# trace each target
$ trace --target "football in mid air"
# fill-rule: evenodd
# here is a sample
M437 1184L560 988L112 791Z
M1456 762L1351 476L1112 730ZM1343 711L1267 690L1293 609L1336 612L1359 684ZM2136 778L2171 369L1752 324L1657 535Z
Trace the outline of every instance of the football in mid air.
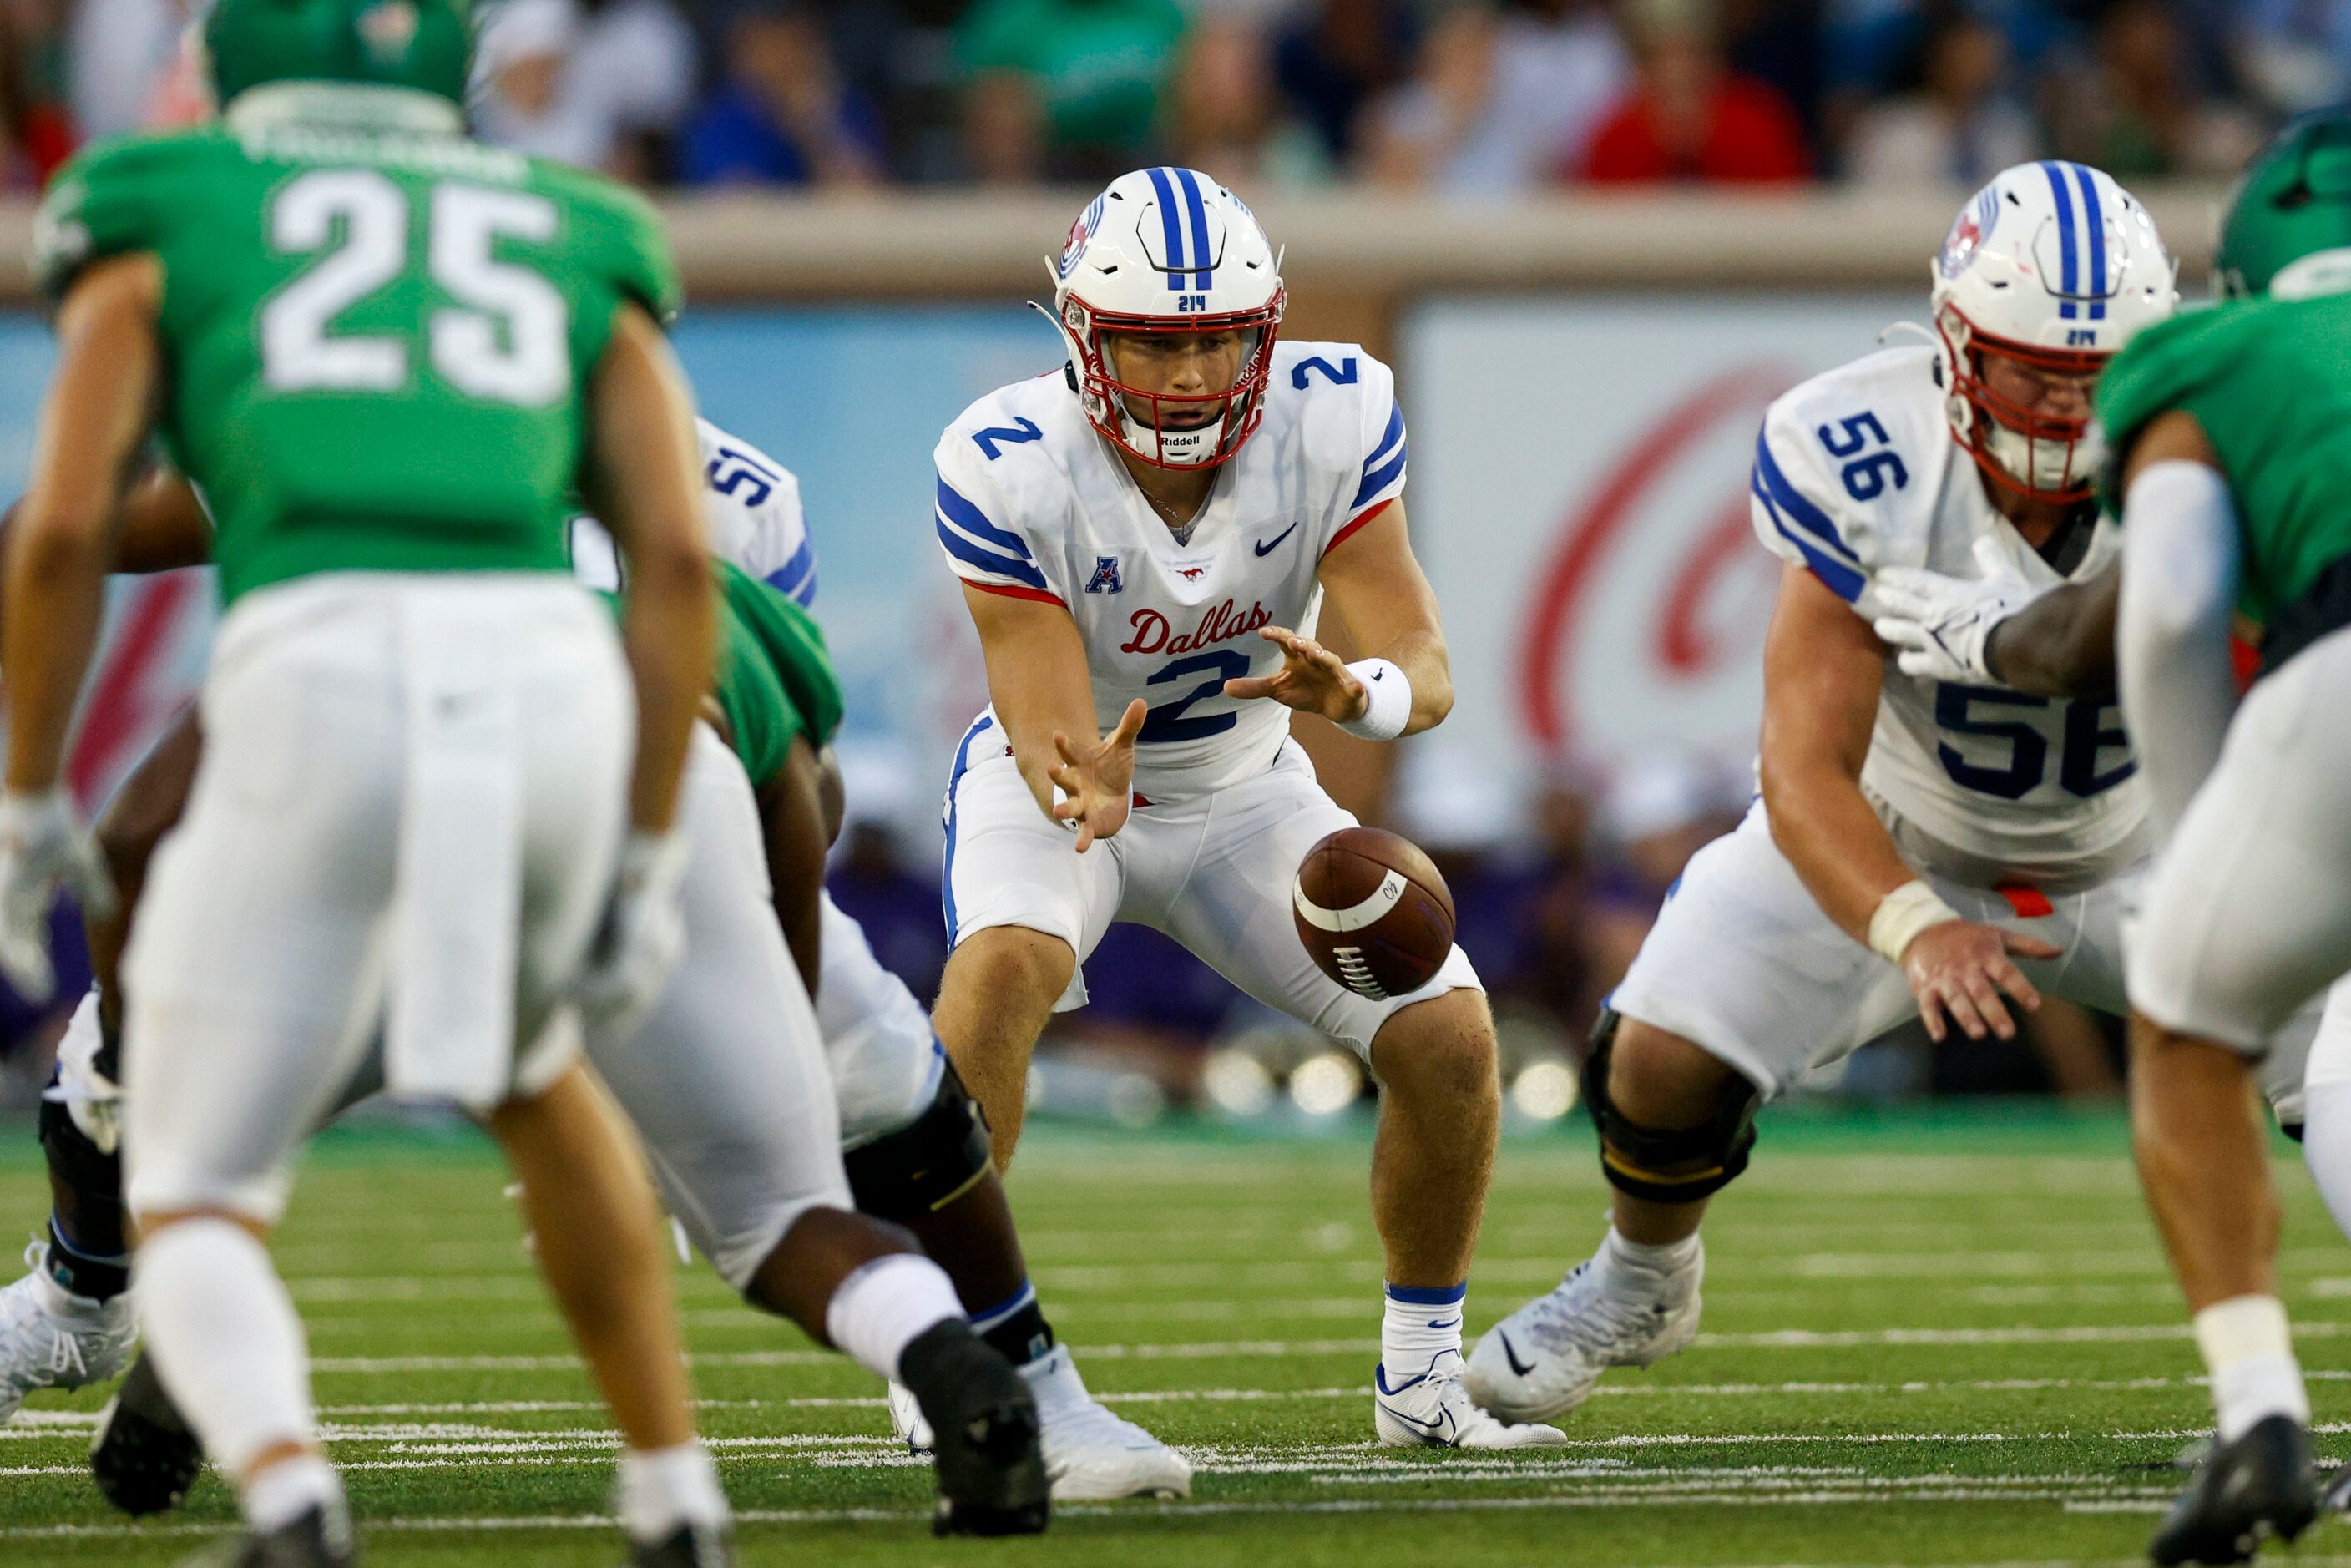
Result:
M1449 891L1437 868L1418 847L1396 834L1359 825L1339 831L1320 841L1302 860L1293 887L1293 911L1300 939L1322 972L1351 990L1374 1000L1406 995L1427 984L1445 962L1453 946L1457 916Z

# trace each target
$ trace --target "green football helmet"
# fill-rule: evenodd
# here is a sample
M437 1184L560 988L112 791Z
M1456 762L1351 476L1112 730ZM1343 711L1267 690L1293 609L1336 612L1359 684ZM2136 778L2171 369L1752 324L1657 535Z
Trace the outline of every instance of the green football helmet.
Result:
M473 40L467 0L217 0L204 24L204 37L216 102L224 109L241 93L258 85L294 80L364 84L420 89L464 104L470 69Z
M2232 192L2222 218L2215 262L2217 291L2228 298L2269 294L2298 298L2351 290L2351 110L2334 108L2309 112L2288 125L2254 158Z

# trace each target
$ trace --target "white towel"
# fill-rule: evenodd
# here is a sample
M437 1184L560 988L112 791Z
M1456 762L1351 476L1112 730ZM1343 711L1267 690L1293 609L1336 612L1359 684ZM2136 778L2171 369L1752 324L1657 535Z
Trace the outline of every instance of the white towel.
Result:
M516 702L504 645L512 630L500 626L491 601L453 583L420 585L400 597L400 643L406 684L407 754L391 936L386 1051L386 1083L394 1095L454 1101L472 1111L486 1111L508 1096L512 1081L521 899L522 763Z

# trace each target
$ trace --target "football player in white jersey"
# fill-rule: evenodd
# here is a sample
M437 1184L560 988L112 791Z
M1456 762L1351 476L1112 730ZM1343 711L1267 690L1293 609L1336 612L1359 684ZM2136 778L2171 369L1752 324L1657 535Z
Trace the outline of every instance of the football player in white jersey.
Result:
M1758 535L1786 563L1766 646L1760 798L1742 825L1696 856L1605 1013L1584 1078L1614 1198L1613 1224L1593 1258L1486 1334L1472 1355L1468 1384L1479 1405L1510 1419L1551 1419L1578 1406L1607 1366L1645 1365L1689 1343L1698 1332L1704 1254L1698 1232L1710 1197L1746 1167L1757 1105L1917 1013L1934 1038L2013 1034L2012 1007L2035 1008L2043 990L2111 1014L2125 1011L2119 916L2150 847L2147 802L2111 693L2054 702L1993 683L1956 682L1907 674L1875 633L1870 570L1901 565L1975 576L1991 560L2029 581L2051 584L2096 574L2118 548L2089 497L2099 457L2089 398L2101 368L2135 333L2174 311L2174 267L2144 209L2102 172L2045 162L2005 171L1963 208L1933 267L1931 342L1886 349L1802 384L1771 406L1756 445L1751 508ZM2274 1053L2281 1097L2299 1080L2296 1052Z
M1319 714L1378 741L1431 727L1452 705L1435 598L1412 556L1402 504L1406 438L1390 371L1357 345L1279 341L1285 297L1272 247L1244 204L1197 171L1157 167L1121 176L1086 208L1050 268L1067 369L984 396L947 428L937 447L936 535L979 631L993 703L957 746L947 795L945 904L952 950L933 1021L990 1119L999 1166L1018 1143L1031 1048L1052 1010L1083 1004L1082 961L1115 919L1160 927L1256 998L1343 1041L1366 1058L1384 1090L1372 1193L1387 1278L1374 1424L1387 1444L1502 1448L1563 1442L1552 1428L1506 1426L1473 1409L1460 1390L1462 1301L1495 1143L1499 1104L1492 1026L1476 975L1458 947L1427 988L1379 1000L1347 990L1318 970L1296 937L1290 901L1297 866L1316 840L1354 821L1324 793L1288 730L1292 707ZM1325 591L1369 658L1346 665L1312 639Z
M860 1211L904 1225L946 1266L975 1328L1022 1372L1043 1418L1043 1455L1055 1498L1065 1501L1186 1493L1190 1469L1183 1458L1092 1399L1040 1308L974 1107L946 1065L921 1004L874 958L859 926L818 887L778 891L776 903L811 903L821 926L817 1017L839 1109L842 1165ZM27 1250L33 1271L0 1292L0 1422L31 1388L102 1383L122 1370L132 1337L122 1267L111 1039L120 997L95 986L60 1042L57 1079L43 1109L42 1132L56 1202L47 1237ZM697 1237L738 1286L758 1272L777 1228L774 1182L741 1181L743 1139L710 1139L696 1123L708 1103L619 1064L613 1085L650 1141L678 1210L698 1216ZM816 558L793 473L750 444L699 420L707 522L716 552L807 608L816 594ZM161 1392L134 1373L120 1415L109 1421L93 1464L110 1494L139 1512L162 1504L200 1460L183 1430L149 1405ZM136 889L153 842L178 816L199 747L192 720L172 730L126 782L99 834L123 886ZM210 528L186 487L169 478L141 490L126 521L127 570L154 570L203 560ZM790 1084L761 1037L743 1079L699 1078L772 1127L767 1140L792 1155L810 1112L789 1102L819 1098ZM583 517L571 540L582 578L609 587L619 569L608 534ZM753 977L696 976L696 964L731 961L696 943L678 984L748 996L751 1007L775 1010ZM731 762L707 741L698 747L689 785L707 773L714 798L728 794ZM646 1055L726 1054L728 1031L704 1028ZM115 926L100 922L91 935L102 974L111 974ZM912 1395L892 1386L908 1428L920 1415ZM688 889L722 870L695 860ZM827 1185L792 1173L791 1192ZM664 1155L669 1131L680 1153Z

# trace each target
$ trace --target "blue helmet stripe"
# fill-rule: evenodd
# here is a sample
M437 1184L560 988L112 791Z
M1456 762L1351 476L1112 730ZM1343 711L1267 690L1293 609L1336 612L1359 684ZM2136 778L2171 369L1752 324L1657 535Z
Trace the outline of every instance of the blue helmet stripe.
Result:
M1166 168L1154 167L1147 172L1155 188L1163 225L1170 289L1181 290L1186 287L1183 276L1186 258L1181 221L1177 213L1175 191Z
M2056 163L2044 162L2039 165L2049 182L2058 217L2062 272L2060 318L2074 319L2078 312L2074 298L2079 292L2077 242L2073 202L2063 168Z
M2079 164L2071 165L2083 199L2084 228L2087 240L2087 264L2085 292L2094 297L2087 307L2091 319L2105 319L2106 309L2105 297L2108 291L2105 228L2102 211L2092 170Z
M1178 168L1175 173L1185 190L1191 228L1194 287L1204 290L1213 287L1213 274L1208 265L1214 260L1203 196L1196 172L1188 168Z

